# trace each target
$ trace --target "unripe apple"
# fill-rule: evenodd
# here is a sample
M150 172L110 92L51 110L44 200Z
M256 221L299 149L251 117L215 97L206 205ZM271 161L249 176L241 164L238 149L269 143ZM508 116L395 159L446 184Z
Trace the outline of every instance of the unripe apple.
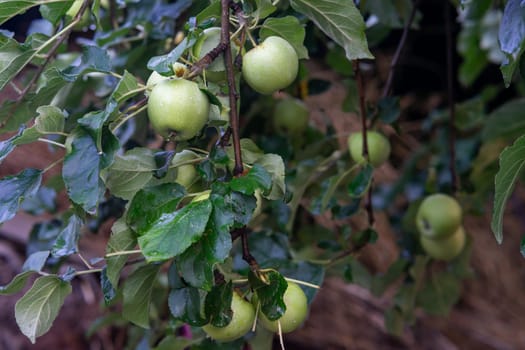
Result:
M177 166L177 173L175 181L187 189L198 180L198 174L194 164L185 164ZM193 160L199 156L197 154L189 150L183 150L175 155L172 161L172 164L179 164L183 162L187 162Z
M256 91L262 94L269 94L287 87L295 80L298 72L298 57L296 51L285 39L275 36L270 36L257 46L247 52L243 57L242 73L244 78L248 85Z
M390 143L386 137L380 133L375 131L367 131L367 137L368 155L371 166L377 167L383 164L389 157L391 149ZM357 164L365 164L366 160L363 156L363 137L362 132L355 132L348 136L348 146L351 157Z
M235 292L233 292L231 307L233 314L230 323L224 327L217 327L209 324L202 327L205 332L213 339L220 342L230 342L243 336L250 331L254 321L255 315L255 311L253 305L244 299Z
M202 34L192 48L192 52L196 59L199 60L219 45L221 38L221 27L212 27L204 30ZM206 77L209 81L216 82L222 81L226 79L226 69L222 53L206 67ZM239 46L233 41L231 41L231 49L233 58L239 51Z
M300 327L306 318L308 310L308 305L307 298L302 289L296 283L287 281L288 286L284 294L283 299L286 306L286 312L277 320L273 321L269 320L259 309L259 320L265 328L273 332L278 332L280 322L282 333L288 333L293 331ZM254 296L252 302L254 302L256 307L257 307L258 300L256 296Z
M438 239L432 239L427 237L423 235L420 236L420 242L425 252L431 257L435 259L440 260L449 261L458 256L462 251L465 245L466 239L466 235L463 227L459 226L455 232L450 236Z
M210 104L207 97L199 88L197 84L191 81L183 79L162 80L154 86L150 94L148 102L148 116L153 127L158 133L164 137L179 141L182 140L187 140L197 135L207 122L210 108Z
M160 82L165 80L177 78L182 78L187 71L187 66L179 62L175 62L172 66L174 74L173 76L164 76L153 70L148 78L146 83L147 89L145 93L149 97L149 92Z
M304 131L308 125L309 115L309 111L307 106L301 100L293 98L286 98L278 101L275 107L273 119L275 128L281 132L288 132L296 134Z
M438 239L450 236L460 227L462 219L462 210L458 202L453 197L439 193L428 196L421 202L416 215L416 224L418 229L422 236L431 239Z

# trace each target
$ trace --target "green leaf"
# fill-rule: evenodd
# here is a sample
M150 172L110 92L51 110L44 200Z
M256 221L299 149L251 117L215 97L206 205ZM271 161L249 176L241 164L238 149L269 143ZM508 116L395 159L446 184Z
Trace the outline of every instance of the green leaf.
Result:
M62 171L62 175L67 191L68 195L73 202L77 204L89 214L93 214L96 212L99 200L101 188L101 180L99 175L100 169L100 156L94 138L81 126L77 126L67 138L66 143L68 150L65 157Z
M271 175L265 169L262 165L258 164L254 164L247 174L234 178L230 181L230 186L232 190L240 192L244 194L253 194L255 190L259 188L266 191L270 189L272 184Z
M288 286L288 284L282 275L276 271L271 271L264 274L263 279L258 277L250 271L248 277L250 284L257 296L257 300L260 305L260 309L268 318L268 319L273 321L278 319L286 312L286 305L283 299L284 294Z
M515 70L520 60L520 58L525 48L525 7L523 7L521 0L509 0L506 4L501 21L499 33L499 39L501 51L506 55L507 61L503 62L500 68L502 72L505 84L508 88L510 84Z
M524 236L521 241L520 246L520 252L523 257L525 257L525 236Z
M125 319L143 328L149 328L149 310L154 283L157 277L160 267L159 265L152 264L148 264L140 267L131 274L129 275L124 284L123 291L123 309L122 314Z
M211 324L217 327L225 327L230 323L233 313L231 307L233 288L232 282L225 283L214 286L206 296L205 303L205 312L209 319Z
M32 169L26 169L16 175L4 177L4 178L0 180L0 224L5 222L13 218L18 210L21 203L25 197L29 197L36 194L41 183L42 177L42 173L40 170Z
M262 166L271 176L271 190L267 193L263 193L264 197L270 200L275 200L282 199L286 193L285 174L285 166L282 157L276 154L272 154L268 153L259 158L256 163Z
M496 174L495 181L495 189L494 206L491 223L491 228L497 241L501 244L503 239L503 215L506 204L507 201L514 188L517 179L525 165L525 134L515 141L513 145L508 147L501 153L498 173Z
M75 215L72 215L68 220L66 227L62 230L56 240L51 253L55 257L63 257L68 256L74 254L78 252L78 242L81 233L80 230L83 224L82 219Z
M132 74L125 70L124 74L112 93L111 98L115 100L118 104L119 103L126 100L144 91L138 88L138 82L136 78Z
M17 293L22 290L25 286L27 281L35 272L33 271L24 271L24 272L17 274L8 284L4 286L0 286L0 295L8 295Z
M254 18L258 18L262 19L265 18L276 10L276 6L273 5L271 0L255 0L256 8L255 12L252 14Z
M129 200L153 178L153 173L157 168L154 158L154 152L150 149L138 147L126 152L123 156L117 155L112 165L104 172L105 176L105 183L112 194L124 199Z
M180 273L186 282L192 286L206 290L210 290L214 283L213 268L215 264L223 262L228 257L232 246L231 237L229 231L217 229L214 225L210 224L204 234L197 243L194 244L177 258L177 267Z
M37 279L33 285L21 299L19 299L15 306L15 313L16 321L22 333L28 337L34 345L36 338L46 333L50 329L66 297L72 292L71 284L55 276L44 276Z
M44 266L49 256L50 252L50 251L46 250L44 251L38 251L33 253L27 258L22 267L22 271L26 272L29 271L40 272Z
M172 289L169 294L168 299L168 306L173 317L189 324L189 325L198 327L203 326L208 323L208 319L204 317L203 312L204 307L206 292L197 288L191 287L184 287L182 288Z
M351 60L360 59L371 59L375 57L369 51L365 33L365 24L362 16L353 1L341 0L291 0L290 3L294 10L303 14L315 23L317 27L325 33L329 37L345 49L347 59Z
M290 43L297 53L299 59L305 59L309 58L307 50L303 44L305 37L305 31L304 26L300 24L298 19L293 16L277 17L268 18L262 25L259 34L260 39L263 40L270 36L277 36L281 37Z
M213 184L212 191L210 198L213 204L213 212L212 216L214 224L220 229L229 230L234 227L242 227L248 224L256 207L256 201L254 196L246 195L233 191L229 191L226 187L219 184Z
M0 56L0 91L34 58L38 51L38 50L29 48L26 46L20 44L13 39L7 38L3 36L0 36L0 52L2 53Z
M66 14L67 10L71 7L73 0L59 0L55 2L51 1L40 1L45 4L40 6L39 10L45 20L46 19L56 26L61 18ZM88 11L90 10L85 10Z
M203 201L193 202L174 212L165 213L138 238L138 242L143 254L149 262L166 260L176 256L182 253L202 236L209 218L213 207L208 199Z
M15 135L8 139L0 142L0 165L4 159L14 150L15 146L15 145L14 141L18 138L20 134L16 135Z
M15 145L27 144L35 141L43 135L59 133L63 132L65 123L66 116L65 113L55 106L48 105L48 106L39 106L36 111L38 115L33 126L24 130L21 136L17 138L14 142Z
M165 183L157 186L141 189L133 198L129 207L126 218L127 223L138 235L142 235L147 232L152 225L156 223L159 218L164 214L174 212L180 202L184 197L186 193L185 188L176 183Z
M127 251L133 248L136 244L136 240L131 230L126 224L124 218L119 218L113 225L111 231L112 232L109 240L107 244L106 253L111 253ZM118 256L113 256L106 258L107 270L107 276L112 285L116 288L118 284L120 273L126 262L129 256L130 255L122 255Z
M22 14L32 7L42 4L46 3L46 0L22 0L24 1L16 0L2 0L0 3L2 10L0 13L0 25L4 23L11 18L17 15ZM70 2L73 0L69 0Z
M112 67L110 58L106 50L96 46L84 46L83 51L81 58L81 62L77 65L71 66L62 71L62 75L67 81L72 82L76 80L79 76L85 73L92 72L103 72L107 73L111 72Z
M431 280L425 284L422 290L418 293L416 302L418 306L421 306L428 314L435 315L445 316L449 314L452 307L459 299L461 292L461 281L450 274L445 272L432 274Z
M159 73L164 75L173 74L172 65L177 62L180 57L186 49L191 48L195 44L196 40L195 36L188 32L188 36L180 43L169 53L165 55L159 56L155 56L150 58L147 64L148 69L157 71Z
M355 198L359 198L363 196L368 189L372 181L373 168L370 164L366 164L356 177L349 183L348 188L348 192L351 197Z
M101 288L103 295L106 306L107 305L114 299L117 293L115 288L114 286L109 279L107 273L107 267L104 267L101 272L100 276L100 280Z
M523 111L525 108L525 98L511 100L504 104L489 114L486 119L482 134L482 139L486 141L501 137L509 139L513 139L525 133L525 118L523 118Z

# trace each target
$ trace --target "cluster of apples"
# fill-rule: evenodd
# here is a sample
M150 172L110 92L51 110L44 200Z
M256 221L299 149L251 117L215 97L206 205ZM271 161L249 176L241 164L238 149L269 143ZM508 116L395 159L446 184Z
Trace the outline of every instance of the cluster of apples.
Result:
M420 236L420 241L421 245L427 254L435 259L449 261L458 256L464 248L466 241L466 236L465 231L462 225L462 209L458 202L452 197L445 194L437 193L426 197L419 206L416 216L416 223Z
M163 137L176 141L188 140L196 136L208 121L211 106L208 98L196 82L184 78L188 67L179 63L175 63L173 70L175 74L171 77L165 77L153 71L147 83L149 99L148 104L148 115L154 129ZM298 71L298 57L294 48L283 38L276 36L270 36L243 55L242 75L247 84L256 91L262 94L270 94L289 86L296 78ZM215 27L204 30L201 36L192 48L192 57L197 60L202 58L220 43L220 28ZM224 60L220 55L205 70L207 80L215 82L224 81L226 77ZM241 49L232 42L231 46L233 53L237 54Z
M220 342L229 342L237 339L243 336L250 331L253 326L256 316L263 327L272 332L277 332L288 333L294 331L303 323L307 316L308 307L307 298L302 289L296 283L288 281L288 285L283 297L283 300L286 306L286 310L282 316L277 320L271 321L261 312L259 301L255 292L249 302L242 297L234 290L231 303L232 315L230 323L224 327L219 327L209 324L204 326L203 329L209 337Z

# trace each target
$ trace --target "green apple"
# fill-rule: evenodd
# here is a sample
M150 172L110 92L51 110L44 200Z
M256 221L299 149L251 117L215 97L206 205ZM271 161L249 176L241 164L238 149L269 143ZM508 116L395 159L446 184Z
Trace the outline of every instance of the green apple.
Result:
M386 137L380 133L375 131L367 131L367 135L368 157L372 166L377 167L383 164L389 157L391 149L390 143ZM363 156L363 136L362 132L356 132L349 135L348 142L349 151L352 159L359 164L365 164L366 160Z
M251 330L255 317L255 311L253 305L249 302L245 300L235 292L233 292L231 307L233 314L230 323L224 327L217 327L210 324L203 326L203 330L213 339L220 342L230 342L243 336Z
M421 202L416 215L416 225L422 236L431 239L438 239L450 236L460 227L462 219L462 210L458 202L452 197L445 194L437 193L427 197Z
M191 81L183 79L162 80L154 86L150 93L147 108L150 121L153 127L158 133L164 137L178 141L190 139L197 135L206 124L208 120L210 105L208 98L199 88L197 84Z
M466 239L466 235L463 227L459 226L455 232L450 236L438 239L432 239L427 237L423 235L420 236L420 242L425 252L431 257L438 260L450 261L459 255L462 251L465 245Z
M152 72L148 78L146 83L147 89L145 93L149 97L149 93L153 88L156 85L160 82L165 80L177 78L182 78L187 71L187 66L179 62L175 62L172 67L174 74L173 76L164 76L155 71Z
M278 101L275 106L273 118L274 125L277 130L284 133L289 132L295 134L303 132L307 128L309 117L309 109L301 100L294 98L286 98Z
M276 36L270 36L257 46L248 51L243 57L242 73L245 80L250 87L261 94L269 94L287 87L294 81L297 75L299 66L297 53L293 47L283 38Z
M208 53L219 45L221 38L221 27L212 27L204 30L202 34L192 48L192 53L196 60L200 60ZM217 82L224 81L226 78L224 59L222 54L221 53L211 64L206 67L206 78L213 82ZM233 57L239 53L239 46L233 41L231 41L231 49Z
M184 164L177 166L177 173L175 181L187 189L199 179L197 171L194 164ZM175 155L171 163L176 166L178 164L185 163L195 159L199 156L197 154L189 150L183 150Z
M307 298L300 286L293 282L288 282L288 286L284 294L283 299L286 306L286 312L277 320L273 321L269 320L259 309L259 320L265 328L273 332L278 332L280 322L282 333L288 333L293 331L300 327L307 317L308 309L308 305ZM257 305L258 301L257 296L252 297L253 301Z

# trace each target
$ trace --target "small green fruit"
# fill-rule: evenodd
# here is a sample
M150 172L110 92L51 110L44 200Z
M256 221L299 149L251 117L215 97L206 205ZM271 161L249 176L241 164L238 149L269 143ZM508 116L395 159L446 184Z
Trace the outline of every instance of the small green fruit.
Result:
M275 36L270 36L264 40L261 44L248 51L243 58L242 74L245 80L250 87L261 94L269 94L287 87L295 80L298 72L298 57L296 51L285 39Z
M259 320L265 328L273 332L278 332L280 322L282 333L288 333L293 331L300 327L307 317L308 305L307 298L302 289L295 282L288 282L288 286L284 294L283 299L286 306L286 312L277 320L273 321L269 320L259 309ZM253 302L258 303L257 297L253 297Z
M177 166L177 175L175 181L187 189L198 180L198 174L194 164L185 164ZM172 161L172 164L179 164L185 162L190 161L198 157L195 153L189 150L183 150L177 154Z
M309 111L307 106L301 100L293 98L280 99L275 106L273 122L274 121L275 128L282 133L288 132L296 134L303 132L307 128L309 117Z
M69 9L67 10L66 15L66 19L69 21L73 20L73 19L78 13L79 12L83 2L83 0L75 0ZM84 12L78 23L73 28L77 30L81 30L85 27L89 25L90 21L90 11L89 6Z
M160 135L177 141L190 139L197 135L207 122L210 108L210 104L207 97L199 88L197 84L191 81L183 79L175 79L161 81L154 86L150 94L148 102L148 116L153 127Z
M226 327L217 327L209 324L202 327L205 332L213 339L220 342L230 342L243 336L251 330L255 317L255 311L253 305L241 297L235 292L233 292L231 307L233 314L231 321Z
M381 165L389 158L391 147L387 138L380 133L375 131L367 131L368 157L372 166L377 167ZM361 132L352 133L348 138L348 145L351 157L357 164L365 164L366 160L363 156L363 136Z
M453 197L439 193L428 196L421 202L416 215L416 225L422 236L431 239L439 239L451 236L460 227L462 219L462 210L458 202Z
M466 239L466 235L463 227L461 226L450 236L439 239L430 239L423 235L420 236L420 242L423 248L428 255L433 258L439 260L449 261L453 259L459 255L462 251L465 245Z

